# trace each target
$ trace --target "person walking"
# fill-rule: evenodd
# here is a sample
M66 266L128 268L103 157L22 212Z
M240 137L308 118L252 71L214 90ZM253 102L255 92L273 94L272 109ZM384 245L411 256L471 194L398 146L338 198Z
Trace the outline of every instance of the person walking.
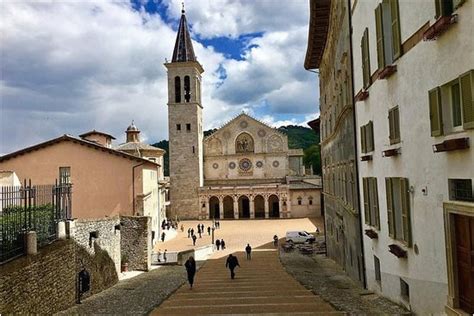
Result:
M188 281L190 286L191 291L192 290L194 281L194 277L196 272L196 264L194 259L191 255L185 263L185 267L187 272Z
M225 248L225 243L223 239L222 238L220 242L221 246L221 250L224 250Z
M273 243L276 248L278 245L278 236L276 235L274 235L273 239Z
M194 234L194 230L192 227L190 233L191 231L191 238Z
M247 260L251 260L251 252L252 248L248 243L245 249L246 253L247 257L246 255Z
M217 250L221 249L220 248L221 243L219 239L217 239L215 243L216 245Z
M193 245L194 246L195 246L197 237L195 236L197 235L192 235Z
M181 224L181 232L184 232L184 224Z
M161 261L160 257L161 255L161 249L159 249L157 253L157 259L160 264Z
M200 229L198 232L199 236L199 238L202 238L202 234Z
M165 232L162 232L161 237L161 241L164 242L165 240L165 236L166 236Z
M187 230L188 234L188 238L191 238L191 228L188 228L188 232Z
M204 224L201 224L201 232L204 233Z
M163 259L164 263L167 263L167 249L165 249L163 255Z
M211 232L211 227L209 226L208 226L207 230L209 237Z
M231 274L231 279L233 279L235 278L235 274L234 270L238 265L240 268L240 265L238 261L237 257L236 257L231 254L230 253L226 261L226 268L227 266L230 270Z

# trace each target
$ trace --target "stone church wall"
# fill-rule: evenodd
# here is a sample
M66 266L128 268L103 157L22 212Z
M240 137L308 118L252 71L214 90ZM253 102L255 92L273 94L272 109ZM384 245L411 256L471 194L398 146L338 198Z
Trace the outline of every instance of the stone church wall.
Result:
M317 217L321 216L321 209L320 200L321 191L318 189L314 190L290 190L291 208L291 218L312 217ZM299 203L299 198L301 198L301 206Z

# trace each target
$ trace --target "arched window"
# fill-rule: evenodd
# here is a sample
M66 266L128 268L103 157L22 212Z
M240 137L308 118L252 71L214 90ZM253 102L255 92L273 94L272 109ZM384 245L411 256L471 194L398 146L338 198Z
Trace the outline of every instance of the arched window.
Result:
M180 103L181 101L181 87L180 78L181 77L177 76L175 78L175 101L176 103Z
M189 102L190 101L191 93L190 77L189 76L185 76L184 79L184 94L185 102Z
M237 138L235 142L235 149L236 153L241 153L254 152L254 142L253 138L250 134L246 133L241 133Z
M313 203L313 198L311 195L308 199L309 205L312 205Z

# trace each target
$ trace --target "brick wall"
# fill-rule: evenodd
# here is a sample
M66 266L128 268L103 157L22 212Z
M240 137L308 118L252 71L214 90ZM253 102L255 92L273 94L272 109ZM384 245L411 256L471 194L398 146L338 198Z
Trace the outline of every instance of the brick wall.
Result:
M121 222L121 250L122 256L128 257L129 261L129 270L139 270L148 271L151 264L151 253L152 249L151 240L151 217L123 216L120 218Z

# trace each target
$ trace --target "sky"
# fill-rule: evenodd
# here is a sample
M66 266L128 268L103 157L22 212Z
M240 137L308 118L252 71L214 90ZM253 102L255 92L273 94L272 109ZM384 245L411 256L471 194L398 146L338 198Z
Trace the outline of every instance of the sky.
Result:
M85 1L7 1L0 3L0 155L8 153L65 134L78 135L94 129L115 135L118 144L125 141L125 130L132 120L141 131L142 141L152 143L168 138L167 101L167 74L163 63L172 56L178 23L181 15L181 0ZM185 9L196 56L204 69L202 91L205 129L218 128L243 111L274 127L290 124L302 125L318 116L318 101L319 97L317 75L304 70L303 66L307 43L309 14L309 0L292 0L284 3L277 0L186 0Z

